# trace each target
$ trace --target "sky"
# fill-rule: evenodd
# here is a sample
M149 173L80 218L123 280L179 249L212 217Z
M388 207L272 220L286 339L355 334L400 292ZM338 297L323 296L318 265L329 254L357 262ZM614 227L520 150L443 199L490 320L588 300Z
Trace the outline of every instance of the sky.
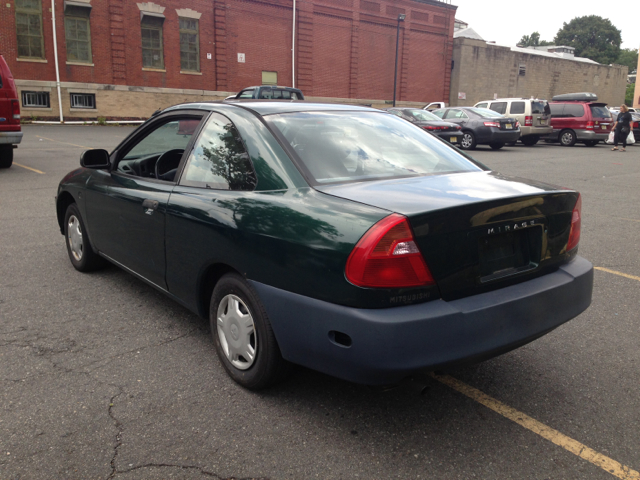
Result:
M610 20L615 27L621 30L622 42L621 48L638 49L640 45L640 3L636 0L618 2L598 0L536 0L532 1L516 0L450 0L452 4L458 6L456 18L465 22L487 41L496 41L496 43L515 46L522 36L538 31L542 40L552 41L559 29L576 17L591 15L597 15Z

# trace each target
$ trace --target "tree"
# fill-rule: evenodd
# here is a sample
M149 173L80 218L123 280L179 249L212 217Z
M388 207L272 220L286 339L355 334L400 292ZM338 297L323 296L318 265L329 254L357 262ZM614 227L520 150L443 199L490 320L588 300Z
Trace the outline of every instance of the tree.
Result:
M635 88L635 83L631 84L627 84L625 99L625 104L630 107L634 106L633 105Z
M534 32L530 35L524 35L518 43L518 46L526 47L533 46L542 46L553 45L553 43L544 40L540 40L540 36L539 32Z
M620 53L616 59L615 63L621 65L628 66L630 73L636 70L638 65L638 49L621 49Z
M602 64L611 64L617 59L620 52L621 38L621 31L614 26L609 19L605 19L596 15L577 17L567 23L563 23L563 27L559 30L554 39L554 43L559 46L564 45L574 47L576 56L588 58Z

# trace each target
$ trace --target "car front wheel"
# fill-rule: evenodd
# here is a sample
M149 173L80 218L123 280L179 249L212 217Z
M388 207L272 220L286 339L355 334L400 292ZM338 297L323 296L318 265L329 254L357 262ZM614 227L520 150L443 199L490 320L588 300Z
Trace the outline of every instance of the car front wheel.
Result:
M471 150L475 149L476 145L476 143L475 136L470 132L468 131L463 133L463 135L461 139L461 148L464 150Z
M67 249L70 260L75 269L82 272L87 272L95 270L105 266L106 261L93 251L88 239L85 226L77 205L74 203L67 207L64 224L64 231Z
M214 288L210 305L210 322L212 334L218 356L229 376L240 385L251 390L257 390L271 386L284 378L290 370L290 364L283 359L266 312L257 294L250 284L238 273L231 273L223 276Z
M577 140L577 138L575 132L571 130L564 130L560 135L560 142L562 146L574 146Z

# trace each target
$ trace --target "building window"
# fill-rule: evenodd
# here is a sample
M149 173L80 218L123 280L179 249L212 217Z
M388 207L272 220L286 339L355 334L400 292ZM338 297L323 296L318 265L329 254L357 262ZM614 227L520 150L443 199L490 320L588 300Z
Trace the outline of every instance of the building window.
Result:
M199 22L197 19L189 18L179 18L180 47L181 63L181 70L186 71L200 71L199 58L199 36L198 32Z
M18 50L18 57L25 58L44 58L44 52L42 26L42 12L40 0L16 0L16 23Z
M520 64L519 67L519 76L525 76L526 74L526 65L524 64Z
M35 108L50 108L50 96L48 92L22 91L22 106L26 108L28 107Z
M95 94L88 94L70 93L70 104L71 108L96 109Z
M142 44L143 67L162 69L164 68L163 51L163 39L162 30L164 19L163 17L158 17L144 14L141 22Z
M89 15L92 9L84 7L74 6L67 5L65 9L65 33L67 53L67 60L77 62L88 63L92 63L91 44Z
M277 72L263 71L262 72L262 85L277 85Z

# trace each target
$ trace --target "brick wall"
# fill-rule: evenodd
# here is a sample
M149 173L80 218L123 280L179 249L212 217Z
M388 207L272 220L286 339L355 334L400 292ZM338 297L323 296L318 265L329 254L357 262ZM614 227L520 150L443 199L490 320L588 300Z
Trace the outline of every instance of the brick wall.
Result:
M613 105L620 105L624 100L628 67L594 64L577 61L516 52L506 47L488 44L483 41L457 37L454 41L453 54L454 66L451 83L450 102L452 106L471 106L480 101L493 99L495 94L500 98L521 97L528 98L532 96L538 98L549 99L558 94L578 92L591 92L596 93L600 101ZM524 76L519 75L519 65L526 65L526 72ZM458 99L458 92L466 93L466 100Z
M135 0L91 0L90 28L91 32L92 65L78 65L67 61L64 26L64 1L56 0L56 17L60 80L88 93L96 93L96 100L103 116L117 116L111 108L105 112L98 101L108 92L123 92L108 86L164 88L175 90L187 89L214 92L235 92L246 86L262 84L262 71L277 71L279 85L292 85L292 0L156 0L152 3L164 8L163 41L164 71L151 71L142 67L140 8ZM456 7L434 0L297 0L296 43L296 84L307 96L352 99L376 99L383 102L393 99L393 80L398 13L404 13L407 19L400 24L397 100L424 103L446 99L449 95L453 26ZM55 81L50 0L43 0L42 11L45 58L41 61L23 61L17 58L15 15L15 0L10 0L0 8L0 49L17 80L48 82ZM178 16L176 10L187 8L200 13L199 26L200 74L180 73L180 62ZM55 115L58 106L54 88L51 97L51 111L38 109L40 116ZM30 84L38 89L48 89L47 84ZM238 53L245 53L245 63L238 62ZM139 118L147 115L147 111L138 111ZM63 106L69 101L65 90Z

